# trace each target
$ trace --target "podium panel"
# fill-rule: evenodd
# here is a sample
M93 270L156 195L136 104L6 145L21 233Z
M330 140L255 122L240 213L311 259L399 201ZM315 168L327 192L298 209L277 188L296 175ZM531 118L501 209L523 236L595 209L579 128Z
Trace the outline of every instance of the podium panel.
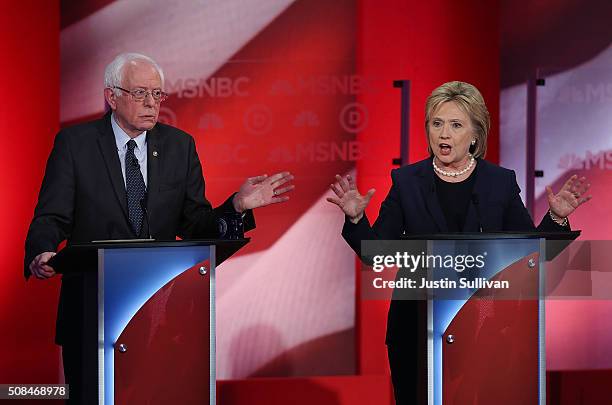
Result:
M486 256L484 267L476 272L428 272L428 279L439 280L444 277L459 283L460 278L473 283L473 287L458 288L452 291L432 291L428 303L428 340L429 403L436 405L452 405L480 403L513 404L545 404L544 323L544 302L541 293L543 286L543 241L539 239L506 239L502 240L433 240L428 242L429 254L447 256L474 255L481 254ZM507 282L507 288L488 287L478 279L493 282Z
M442 336L443 386L443 404L487 403L504 404L536 404L539 395L538 376L539 305L538 300L502 300L477 296L484 292L480 290L462 306L451 322ZM493 279L510 281L510 285L519 284L523 287L532 288L538 286L537 273L527 272L529 258L524 258L504 270ZM533 279L524 277L533 273ZM537 258L537 253L530 258Z
M84 385L78 387L81 393L76 400L103 405L145 403L152 405L173 403L188 404L216 404L215 315L215 268L249 242L249 239L210 240L169 241L135 240L101 241L67 246L48 262L67 279L78 281L75 285L70 285L72 302L83 306L84 320L77 320L73 332L84 348L81 360L85 374Z
M99 370L100 404L127 404L134 403L165 404L173 402L184 404L215 403L214 333L214 246L193 246L187 247L99 249L98 292Z
M427 404L432 405L497 404L546 404L545 307L547 293L545 263L552 261L578 236L580 232L550 233L503 233L408 235L402 240L362 241L362 293L364 299L383 299L392 293L388 330L412 344L421 355L418 360L427 364L427 385L418 383L418 389L426 390ZM419 325L416 320L422 315L416 305L402 305L399 301L426 301L426 325ZM426 348L419 343L421 338L426 339ZM556 280L564 275L555 270Z

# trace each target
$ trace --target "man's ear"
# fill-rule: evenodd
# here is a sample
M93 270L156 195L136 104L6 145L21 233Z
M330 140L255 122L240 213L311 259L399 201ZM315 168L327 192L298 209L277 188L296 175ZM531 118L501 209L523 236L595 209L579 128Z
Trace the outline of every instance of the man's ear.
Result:
M104 88L104 97L106 102L110 107L113 111L116 110L116 96L113 89L108 88Z

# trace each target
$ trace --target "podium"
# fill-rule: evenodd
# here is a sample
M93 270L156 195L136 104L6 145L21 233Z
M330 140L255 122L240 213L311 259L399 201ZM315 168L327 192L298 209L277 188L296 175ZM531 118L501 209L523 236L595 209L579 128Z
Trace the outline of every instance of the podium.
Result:
M546 275L546 262L554 258L578 236L579 232L555 233L495 233L408 235L401 241L365 241L362 245L363 256L370 260L377 255L389 256L401 251L423 260L424 265L412 272L399 268L394 281L412 279L412 285L418 285L426 280L428 287L420 289L394 289L393 300L419 300L427 305L401 306L427 312L425 316L405 313L405 321L415 322L414 328L419 329L418 350L422 355L419 362L425 365L426 381L419 384L422 390L421 401L430 405L497 404L546 404L545 319ZM443 260L448 260L452 268L443 266ZM418 319L426 319L425 324Z
M89 278L93 282L85 282L85 293L96 297L90 301L97 308L86 311L87 316L97 316L97 322L83 322L82 328L89 328L81 333L85 339L97 339L97 383L89 384L87 389L98 388L98 403L103 405L144 403L151 404L216 404L215 312L215 272L218 265L248 243L248 239L232 240L204 240L156 242L152 241L110 241L69 246L57 254L50 263L64 278L77 277Z

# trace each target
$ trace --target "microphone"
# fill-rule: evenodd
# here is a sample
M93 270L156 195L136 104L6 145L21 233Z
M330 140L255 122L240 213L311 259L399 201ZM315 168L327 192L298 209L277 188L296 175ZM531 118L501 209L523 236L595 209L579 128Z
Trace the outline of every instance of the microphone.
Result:
M146 191L143 197L139 202L145 216L147 227L148 240L149 239L153 239L150 232L150 222L148 213L147 206L148 195Z
M474 193L471 199L476 211L477 216L478 226L479 232L483 232L481 216L479 205L479 199L478 195Z

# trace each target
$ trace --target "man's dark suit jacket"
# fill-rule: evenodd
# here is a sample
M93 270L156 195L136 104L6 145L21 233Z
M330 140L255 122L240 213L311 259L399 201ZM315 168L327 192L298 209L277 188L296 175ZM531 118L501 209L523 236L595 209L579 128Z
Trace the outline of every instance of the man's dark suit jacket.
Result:
M109 112L102 119L64 129L56 136L54 146L49 158L34 215L26 240L25 277L30 276L28 266L35 256L46 251L55 251L63 239L69 243L86 243L94 240L125 239L149 235L136 235L131 228L128 217L126 191ZM222 205L214 210L204 196L205 186L200 163L193 138L179 129L159 123L147 133L147 210L150 223L145 222L151 236L157 240L173 240L178 236L184 239L195 238L218 238L218 217L235 212L230 198ZM74 317L83 316L75 306L83 305L83 281L80 277L71 278L63 275L56 339L59 344L70 338L68 328ZM255 227L253 212L248 211L244 219L245 231Z
M366 215L355 225L346 218L342 233L344 238L357 254L360 254L362 240L389 240L400 239L403 234L431 234L448 232L448 227L437 197L432 159L431 158L391 171L392 186L380 209L378 217L371 227ZM482 226L482 232L511 231L568 231L570 227L561 227L552 220L549 215L545 215L537 229L520 197L520 189L517 183L514 171L497 166L479 158L472 201L469 206L463 232L478 232ZM388 344L400 341L410 340L409 334L414 332L413 327L406 321L410 314L405 314L402 309L411 306L405 302L393 300L390 306L386 339Z

